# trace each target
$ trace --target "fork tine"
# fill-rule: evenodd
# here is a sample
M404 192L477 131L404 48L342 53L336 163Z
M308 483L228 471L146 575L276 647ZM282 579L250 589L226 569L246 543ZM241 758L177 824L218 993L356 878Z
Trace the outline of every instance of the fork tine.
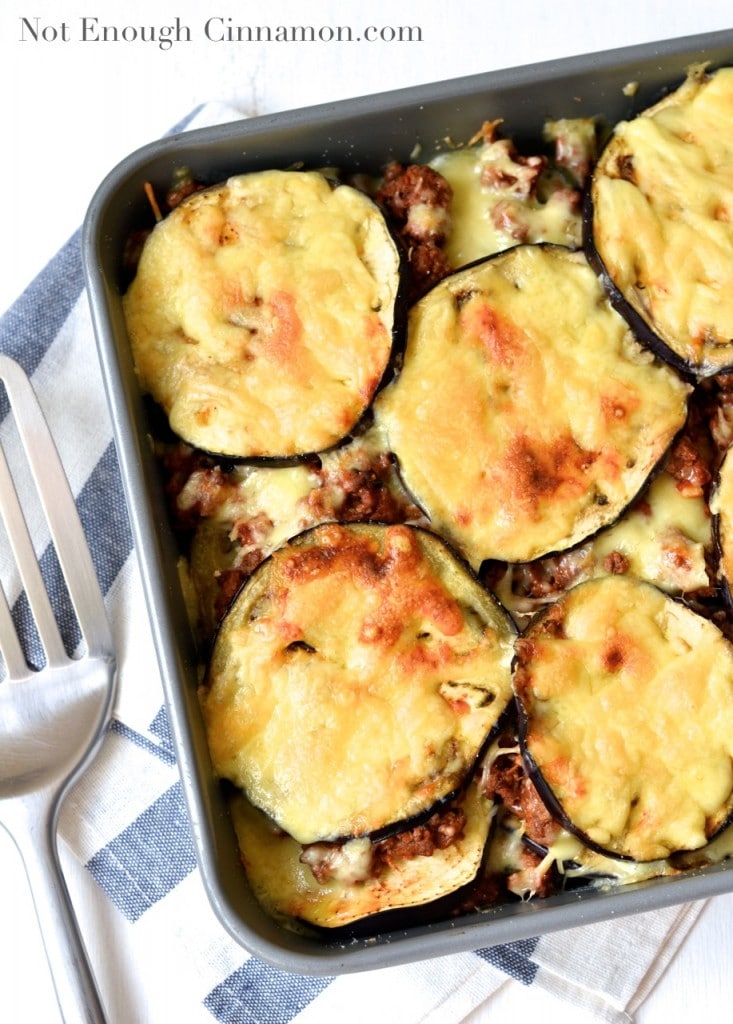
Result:
M0 508L8 537L35 622L39 637L49 665L62 664L66 657L62 640L37 561L36 556L4 452L0 446ZM4 624L2 634L4 647L8 642L5 638L5 630L8 625L13 636L15 632L8 609L8 621ZM11 652L12 661L17 661L15 655ZM7 600L3 597L3 602L7 608Z
M110 656L113 649L111 634L101 591L72 492L57 454L56 447L30 381L17 363L8 357L0 355L0 378L4 381L10 403L58 558L83 637L90 655Z
M8 679L19 679L27 673L26 661L15 629L10 610L4 590L0 587L0 652L5 663Z

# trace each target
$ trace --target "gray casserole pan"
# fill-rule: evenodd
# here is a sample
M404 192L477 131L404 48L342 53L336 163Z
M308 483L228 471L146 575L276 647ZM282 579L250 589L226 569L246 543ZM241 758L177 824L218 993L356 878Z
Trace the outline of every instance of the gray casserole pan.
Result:
M503 118L507 132L521 144L540 141L547 118L601 116L609 124L653 103L665 89L680 83L689 64L705 60L714 66L733 62L732 30L493 72L275 114L167 137L132 153L107 175L90 203L83 230L83 257L91 310L131 521L200 870L214 912L234 939L264 961L293 972L330 975L388 966L517 940L556 930L733 891L733 862L606 891L586 890L492 908L483 912L343 942L300 935L280 927L261 910L248 889L221 788L212 773L197 700L198 666L177 572L178 553L167 517L161 484L149 441L150 425L134 373L121 305L123 247L129 231L150 221L143 183L165 192L176 168L187 165L198 178L212 184L234 173L300 164L377 172L390 158L408 162L417 151L424 161L447 140L467 141L485 120Z

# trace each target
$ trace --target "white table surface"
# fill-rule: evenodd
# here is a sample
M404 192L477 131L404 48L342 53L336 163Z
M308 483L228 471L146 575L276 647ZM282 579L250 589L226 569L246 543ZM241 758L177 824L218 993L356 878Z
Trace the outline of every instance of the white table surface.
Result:
M209 100L225 101L252 115L570 55L730 27L730 0L654 0L625 0L587 5L558 0L455 2L448 5L370 0L370 4L268 0L267 4L150 3L133 0L117 5L71 0L4 0L0 17L0 105L5 121L0 161L0 195L4 196L0 270L0 313L4 311L81 223L88 201L103 176L130 151L160 135L188 111ZM712 1019L733 1002L733 894L712 899L685 944L638 1014L640 1024ZM20 862L10 840L0 830L0 1021L39 1020L53 1024L58 1018ZM423 41L410 43L332 44L225 43L206 40L202 28L208 17L231 18L231 23L378 26L419 25ZM586 1017L536 991L511 983L471 1022L525 1020L538 1013L547 1024L582 1022ZM119 26L167 25L177 16L192 28L192 39L164 50L155 45L81 40L81 16ZM91 881L83 870L70 863L69 887L80 897ZM25 17L46 36L36 43L22 30ZM95 948L104 947L104 935L88 937Z

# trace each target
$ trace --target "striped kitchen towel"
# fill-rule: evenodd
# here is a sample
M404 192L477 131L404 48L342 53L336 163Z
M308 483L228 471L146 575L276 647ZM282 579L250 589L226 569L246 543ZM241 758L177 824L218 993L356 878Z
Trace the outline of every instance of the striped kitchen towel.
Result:
M700 911L701 904L683 906L430 961L334 978L291 975L253 958L228 936L209 907L197 868L131 536L82 277L80 236L77 232L0 320L0 350L20 362L32 379L52 429L80 509L113 624L119 663L119 692L114 719L98 756L65 805L60 827L65 853L83 866L87 905L80 917L100 935L88 934L111 1024L155 1024L169 1019L194 1024L266 1024L337 1024L347 1015L352 1024L377 1020L453 1024L475 1016L501 987L537 986L585 1010L589 1020L628 1021L676 951ZM204 107L184 127L200 127L229 117L220 107ZM0 396L0 426L4 444L14 444L5 396ZM104 952L94 945L103 935Z

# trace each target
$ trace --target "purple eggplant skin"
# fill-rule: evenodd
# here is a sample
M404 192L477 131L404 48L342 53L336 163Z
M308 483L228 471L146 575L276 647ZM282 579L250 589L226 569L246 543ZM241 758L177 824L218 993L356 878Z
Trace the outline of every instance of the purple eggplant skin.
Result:
M714 515L712 521L712 529L717 582L721 595L729 614L733 614L733 593L731 581L727 577L722 570L722 551L723 543L720 525L720 516Z

